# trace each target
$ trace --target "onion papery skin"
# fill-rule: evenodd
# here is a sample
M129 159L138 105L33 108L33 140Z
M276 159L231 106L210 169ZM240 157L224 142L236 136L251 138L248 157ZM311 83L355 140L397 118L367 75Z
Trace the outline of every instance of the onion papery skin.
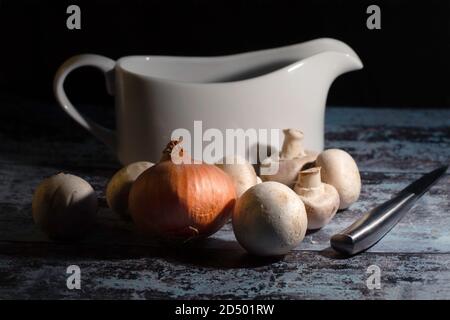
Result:
M147 235L154 236L168 240L180 240L184 241L197 238L204 238L218 231L230 218L236 201L236 192L232 181L226 173L213 165L205 164L176 164L169 160L164 160L142 173L132 186L129 197L130 209L131 216L140 231Z

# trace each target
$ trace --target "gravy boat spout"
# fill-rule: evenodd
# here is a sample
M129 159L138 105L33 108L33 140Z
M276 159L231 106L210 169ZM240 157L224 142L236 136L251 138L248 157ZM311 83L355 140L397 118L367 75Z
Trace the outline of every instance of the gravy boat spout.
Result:
M295 128L304 131L304 144L307 149L321 151L324 146L324 120L326 99L331 83L342 73L363 68L358 56L347 44L334 39L324 38L284 47L216 57L128 56L115 61L108 58L93 54L74 56L62 65L55 78L55 94L63 109L82 126L93 133L96 137L108 144L117 152L120 161L125 164L142 160L157 161L167 142L177 129L185 129L195 136L195 124L201 121L203 132L212 128L226 136L227 129L247 129L265 130ZM63 86L65 78L72 70L84 66L95 66L105 73L108 89L115 95L117 127L117 132L111 132L79 114L65 94ZM199 137L204 146L211 142ZM254 149L257 145L249 143L248 149ZM282 141L278 141L273 147L281 146Z
M346 72L362 69L363 68L363 64L359 57L352 48L340 41L326 38L316 40L309 42L317 47L317 51L310 55L309 59L314 60L318 67L324 69L328 68L331 82L340 75Z
M363 68L363 64L358 56L350 47L343 43L332 39L321 39L311 42L317 45L317 51L312 53L309 57L300 60L287 67L287 71L291 73L295 71L299 77L298 81L303 81L303 78L308 78L314 88L322 93L321 95L326 97L329 87L336 78L342 74L351 71L358 70Z

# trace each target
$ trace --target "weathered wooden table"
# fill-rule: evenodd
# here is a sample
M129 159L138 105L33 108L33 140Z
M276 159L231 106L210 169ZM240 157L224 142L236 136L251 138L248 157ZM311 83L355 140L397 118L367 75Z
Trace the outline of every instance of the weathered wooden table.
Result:
M343 148L355 157L362 173L363 185L360 200L349 209L339 213L331 223L320 231L309 234L298 248L281 260L259 259L247 255L236 242L229 224L212 237L202 243L179 249L164 248L140 237L130 223L120 221L106 206L104 191L108 179L119 167L112 153L76 125L54 106L10 98L0 98L0 298L83 298L143 299L164 298L218 298L378 299L450 298L450 217L449 188L450 178L448 174L424 196L403 220L381 241L367 252L350 258L342 258L329 248L329 239L332 234L346 226L375 204L385 201L421 174L450 161L450 110L407 110L348 108L328 108L326 116L326 146ZM31 198L34 189L42 179L60 171L77 174L89 181L97 191L101 206L97 229L80 243L51 242L34 224L31 215ZM67 267L74 264L81 268L81 290L70 290L66 287ZM368 289L366 283L369 265L377 265L381 270L381 289Z

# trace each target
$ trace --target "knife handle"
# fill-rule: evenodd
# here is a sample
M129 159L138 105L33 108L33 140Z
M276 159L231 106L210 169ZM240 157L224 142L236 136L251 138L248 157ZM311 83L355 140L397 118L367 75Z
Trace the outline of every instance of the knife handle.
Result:
M384 235L390 231L414 204L418 198L416 194L409 192L401 192L400 194L379 206L373 209L365 214L351 225L339 233L332 236L330 242L333 249L347 255L354 255L369 248L378 242Z

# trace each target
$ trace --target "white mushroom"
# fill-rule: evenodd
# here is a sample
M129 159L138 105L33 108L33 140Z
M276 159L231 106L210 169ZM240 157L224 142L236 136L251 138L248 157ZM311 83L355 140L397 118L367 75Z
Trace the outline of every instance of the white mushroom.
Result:
M249 253L264 256L284 255L297 246L303 239L305 235L307 226L307 217L304 205L296 193L288 187L278 182L263 182L248 189L238 200L232 218L233 229L238 241Z
M262 183L262 181L260 177L258 175L256 178L256 184Z
M248 189L257 183L257 176L253 166L242 157L235 155L237 156L227 156L223 158L221 162L216 164L217 168L218 167L228 174L231 178L235 187L237 196L239 197Z
M81 178L70 174L60 173L44 180L37 188L34 193L32 201L32 212L34 221L49 237L59 239L71 239L81 237L90 228L95 221L98 203L96 195L90 184Z
M329 184L335 187L340 197L340 204L339 209L343 209L347 208L359 198L361 187L361 180L358 168L353 158L345 151L338 149L329 149L320 153L315 162L316 166L321 167L321 180L325 183Z
M304 204L306 209L308 220L308 229L312 230L321 228L330 222L336 213L339 207L339 195L335 188L328 184L322 183L320 176L320 167L315 167L300 172L298 178L297 184L295 185L294 190L297 193Z
M108 183L106 191L106 198L108 206L115 212L124 218L129 217L128 208L128 198L131 187L134 182L138 177L142 173L149 168L155 164L148 162L142 161L130 164L117 171Z
M300 171L308 164L313 162L317 158L317 153L312 151L304 150L303 145L303 139L304 135L301 130L293 129L284 129L283 132L285 136L284 139L282 149L278 156L268 158L262 161L260 168L261 168L261 179L264 181L276 181L285 184L291 188L295 185L299 171ZM273 165L278 168L269 174L264 173L263 170L267 172L273 170L270 170Z

